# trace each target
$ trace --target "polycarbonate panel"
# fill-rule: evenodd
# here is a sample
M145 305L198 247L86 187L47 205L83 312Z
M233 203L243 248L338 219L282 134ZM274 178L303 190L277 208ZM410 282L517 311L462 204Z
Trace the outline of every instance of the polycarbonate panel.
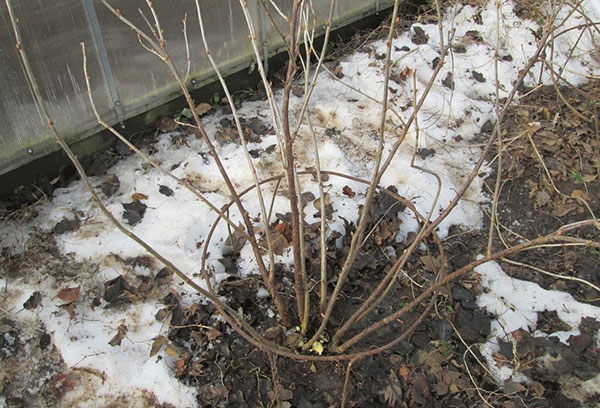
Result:
M48 111L60 133L69 141L80 138L81 134L97 126L96 121L90 109L85 89L80 42L84 41L88 47L89 70L98 108L108 119L113 115L111 102L107 95L102 73L99 69L98 59L88 27L88 22L80 0L70 0L58 2L21 0L12 2L14 13L20 22L19 27L23 43ZM6 5L3 1L0 5L0 83L2 87L0 95L0 175L36 158L57 150L57 146L50 131L36 106L17 51Z
M347 25L364 17L375 13L394 4L394 0L337 0L334 6L332 29ZM267 39L270 56L284 49L284 43L281 36L283 33L287 38L289 31L289 26L287 22L280 14L290 17L294 0L267 0L268 5L267 22L275 21L277 28L271 24L267 27ZM331 0L313 0L308 16L307 20L312 28L314 16L316 15L316 25L315 36L319 36L325 32L325 27L324 25L328 18L331 5ZM281 13L272 5L275 4ZM306 0L304 4L310 4Z
M61 133L70 141L80 140L99 129L88 103L82 69L82 60L79 42L85 41L88 51L88 67L97 106L104 120L113 124L118 121L116 112L120 109L126 119L165 103L179 95L179 88L165 64L141 46L135 34L97 0L92 0L98 21L97 32L101 41L95 41L84 5L91 0L68 0L60 2L25 0L13 0L14 10L21 22L22 37L49 112ZM35 105L16 50L5 3L0 5L0 82L3 86L0 97L0 175L58 148ZM225 75L243 69L255 59L248 37L249 33L239 0L200 0L210 49ZM214 76L202 44L194 0L154 1L170 55L181 75L185 75L187 64L182 21L186 12L191 61L188 88L197 88ZM333 27L347 24L393 4L393 0L337 0ZM260 0L247 0L262 54L265 38L269 56L283 50L283 41L266 14L260 15ZM151 36L152 15L144 0L109 0L110 4ZM318 35L323 33L331 0L313 0L314 11L318 17ZM274 0L284 14L289 15L294 0ZM271 13L281 31L287 35L287 23L269 6ZM104 67L96 46L106 49ZM121 107L116 108L117 97Z
M134 114L164 103L171 93L180 91L178 86L165 63L141 46L135 33L105 7L99 4L97 11L104 39L122 103L127 115ZM195 4L194 0L184 0L175 2L153 2L167 43L167 50L182 78L187 70L186 48L183 33L183 18L187 12L187 32L191 61L190 78L202 78L213 75L202 41ZM238 23L244 19L237 0L201 0L201 7L207 38L211 52L217 63L232 66L248 63L250 53L245 25ZM154 27L151 11L144 1L119 0L110 2L111 6L119 10L121 14L149 35L153 35L147 21ZM188 80L188 86L195 87Z

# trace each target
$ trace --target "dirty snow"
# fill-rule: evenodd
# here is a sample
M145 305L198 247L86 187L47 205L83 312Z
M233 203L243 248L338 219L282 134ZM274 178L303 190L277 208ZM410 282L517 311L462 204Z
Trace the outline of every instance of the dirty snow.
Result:
M583 317L591 317L600 322L600 308L576 301L571 294L554 290L545 290L535 283L512 278L505 273L497 262L489 262L475 268L475 272L479 274L481 287L488 290L478 296L477 305L496 317L492 320L489 337L486 343L480 346L481 354L486 358L490 372L496 381L501 384L510 379L517 382L529 383L530 379L521 373L515 370L509 365L498 366L492 355L500 350L498 339L515 343L512 337L512 333L521 328L532 333L536 337L540 336L545 337L550 335L535 329L538 316L538 312L551 311L556 311L559 318L571 327L571 330L550 333L566 345L569 337L581 334L578 328ZM600 375L586 382L600 385ZM598 387L589 394L598 393ZM600 345L600 337L596 340Z
M23 226L3 225L0 245L20 254L25 248L25 239L36 228L49 232L62 218L80 217L82 224L78 231L55 236L62 252L95 267L77 277L60 281L52 275L44 275L44 265L39 265L39 278L1 279L2 306L13 319L44 324L68 367L85 367L104 373L107 379L81 406L94 406L108 395L131 395L145 390L154 393L159 401L181 407L196 407L195 390L180 383L174 377L174 359L162 352L149 358L152 339L168 330L153 317L161 306L157 299L133 303L123 310L106 308L105 302L92 310L90 302L106 281L125 274L148 275L157 270L129 267L120 260L144 255L144 251L115 229L92 204L81 182L57 191L53 199L38 206L39 217ZM480 146L473 140L487 121L494 121L495 92L496 2L492 1L480 11L482 24L475 23L477 8L459 5L445 11L444 36L463 46L465 53L454 52L449 57L418 116L419 132L418 149L432 149L433 154L423 159L417 156L415 163L438 174L442 183L439 199L435 203L436 177L409 166L417 139L414 127L381 181L383 186L395 185L401 195L412 200L420 212L427 215L433 207L433 219L450 202L477 159ZM323 72L310 104L310 116L318 134L322 168L367 178L372 173L381 106L346 85L357 88L370 97L381 100L383 60L375 58L386 51L384 40L370 44L371 52L358 52L342 60L342 84ZM131 229L191 277L198 275L201 255L199 248L216 216L192 194L163 175L144 165L139 158L129 157L108 170L120 178L120 190L105 201L110 211L121 219L122 203L130 202L133 192L149 196L144 202L148 207L143 220ZM433 72L433 62L439 51L439 27L431 24L416 24L393 42L394 77L409 73L405 80L391 81L391 106L396 113L387 114L386 152L401 131L401 123L411 115L414 72L418 96L422 93ZM560 315L575 325L583 315L600 316L598 310L578 304L566 294L544 292L527 282L511 280L494 263L479 267L483 285L494 293L479 298L479 304L498 315L491 339L503 328L508 332L514 327L531 327L536 311L554 305L534 302L534 293L541 302L555 296L555 305L568 303L569 314ZM189 140L189 147L172 145L171 134L160 135L153 158L160 161L164 168L173 168L174 175L194 182L218 208L230 201L215 164L200 140ZM505 97L536 46L535 37L538 25L515 17L510 1L502 1L499 48L504 59L499 63L500 98ZM552 57L557 68L563 67L572 45L577 44L563 74L575 85L600 72L591 54L594 45L588 31L580 39L576 30L557 37ZM440 226L439 235L444 238L453 224L473 230L482 226L482 206L489 201L482 189L483 177L477 177L458 206ZM343 231L342 217L356 220L357 203L340 193L346 184L361 196L365 185L332 176L330 191L336 214L328 229ZM218 146L224 164L238 189L253 184L241 147L232 143ZM296 143L299 166L309 168L315 164L308 129L302 128ZM210 259L217 280L223 278L223 267L216 260L221 257L227 228L219 228L210 243ZM60 289L81 285L82 299L78 303L71 318L56 295ZM262 178L282 172L277 153L264 153L254 162ZM269 110L264 102L246 102L239 113L244 118L260 118L268 124ZM25 311L22 305L36 289L44 294L43 307ZM254 261L245 247L239 265L241 275L255 274ZM218 112L202 119L211 138L223 114ZM123 322L129 329L120 346L111 347L108 343ZM251 192L242 200L253 217L260 213L255 193ZM588 17L596 22L600 17L600 5L590 0L584 2ZM418 227L411 215L404 215L400 239ZM420 27L429 38L427 44L415 45L411 39L415 27ZM263 150L278 142L273 134L248 147ZM198 296L177 285L187 303L202 301ZM278 195L273 213L286 211L286 199ZM318 195L317 185L302 177L303 189ZM576 11L564 27L584 22L584 17ZM174 190L173 198L158 193L161 184ZM539 77L539 66L525 83L532 86ZM453 90L441 83L452 72ZM265 185L264 197L271 197L274 185ZM482 40L473 40L471 31L479 31ZM516 306L517 312L508 312L507 302ZM232 210L232 219L238 223L241 217ZM498 371L498 379L514 374ZM289 250L278 261L290 260ZM104 178L92 178L94 185L99 185ZM492 339L483 350L494 348ZM547 73L543 74L545 84L551 80ZM505 296L506 302L499 302L497 296ZM300 99L295 98L292 103L297 107ZM308 215L308 223L318 220Z

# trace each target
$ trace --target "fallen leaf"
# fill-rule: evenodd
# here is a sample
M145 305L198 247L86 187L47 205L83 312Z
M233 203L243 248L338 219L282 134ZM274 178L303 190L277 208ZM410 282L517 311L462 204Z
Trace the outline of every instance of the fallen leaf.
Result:
M230 234L225 243L232 248L234 252L239 252L244 246L247 240L243 233L244 229L240 226L239 230L234 230L232 234Z
M66 303L58 306L65 309L66 309L72 319L73 318L75 317L75 310L76 302L72 302L70 303Z
M40 292L36 291L32 293L32 294L28 299L27 301L23 303L23 308L27 310L31 310L36 308L41 304L42 296Z
M163 118L156 122L155 126L160 132L165 133L170 132L174 130L179 126L177 124L172 118L168 117L163 117Z
M165 308L160 309L155 315L155 319L159 321L163 321L168 317L169 313L170 313L168 308L165 307Z
M598 175L592 174L588 175L584 175L582 178L582 180L585 182L583 183L588 183L593 181L596 180L597 176Z
M45 350L47 347L51 342L51 335L47 333L44 333L40 338L39 345L41 350Z
M127 299L131 300L135 300L135 291L121 275L116 278L108 281L104 283L105 290L104 295L104 299L108 302L114 302L118 300L123 300Z
M136 201L147 200L148 198L148 196L142 193L138 193L133 193L131 197L132 201Z
M530 385L530 386L534 391L537 395L538 397L542 397L545 391L545 387L540 383L537 381L533 381Z
M343 194L351 198L355 197L356 193L348 186L346 184L343 188Z
M209 341L212 341L216 339L221 336L222 336L222 332L216 329L212 328L211 328L207 330L205 334Z
M287 240L283 234L278 233L273 235L271 243L272 243L272 248L273 252L277 255L282 255L285 249L289 247L291 243ZM266 246L266 242L265 245L263 246Z
M120 187L120 181L116 175L112 174L107 177L107 179L100 184L100 188L103 193L108 197L110 197L116 192L117 192Z
M403 379L406 382L408 379L410 375L410 370L406 365L402 365L399 369L399 374Z
M420 375L412 378L411 384L408 391L410 398L411 402L415 405L417 404L421 405L425 405L431 398L431 394L427 380L424 376Z
M191 334L192 339L193 339L197 346L201 347L205 345L207 343L198 331L192 331Z
M575 199L581 199L587 202L591 200L591 198L589 194L581 190L577 189L575 190L573 190L571 194L571 197Z
M389 407L394 407L398 405L402 400L403 395L401 387L395 384L386 386L386 387L383 391L384 400Z
M392 74L389 78L400 84L401 83L406 81L412 73L414 71L407 66L401 70L401 71L393 73Z
M73 389L78 383L78 376L71 372L63 373L55 374L49 381L47 389L55 398L60 399L69 391Z
M420 158L424 160L425 159L428 157L433 156L435 155L436 151L435 149L425 148L420 148L419 150L418 148L417 154Z
M301 195L301 199L302 205L303 207L307 205L308 203L313 201L315 199L315 195L311 192L309 191L307 192L303 192Z
M145 213L147 206L139 201L134 201L130 203L122 203L122 205L125 210L123 217L131 227L141 221Z
M447 88L453 90L455 86L455 84L453 78L453 74L452 72L448 72L448 73L444 79L442 81L442 85Z
M80 286L76 287L70 288L65 288L59 291L57 295L58 298L62 300L67 304L69 304L73 302L78 298L80 290Z
M78 217L72 218L74 219L65 218L59 222L54 226L53 231L56 234L61 234L78 230L80 226L80 222Z
M112 337L108 344L114 347L116 346L120 346L121 344L122 339L125 337L128 330L127 326L123 324L120 324L117 329L117 333Z
M526 391L526 387L519 383L512 381L506 381L503 388L505 393L510 394L514 394Z
M326 206L330 204L331 200L331 198L329 194L327 193L324 194L325 200L324 198L325 206ZM313 201L313 205L315 209L320 210L320 197Z
M477 71L473 70L472 71L472 77L478 82L482 83L486 82L486 79L483 74Z
M291 228L287 222L280 222L273 229L275 233L278 233L284 236L288 242L291 242L293 238L292 235L292 230Z
M160 185L159 188L160 195L161 194L169 197L174 195L174 193L172 189L164 185Z
M171 279L173 276L173 272L171 272L166 266L159 271L158 271L154 277L154 280L159 281L165 281Z
M337 65L333 71L332 72L335 77L339 78L343 78L343 74L342 72L343 68L342 65Z
M299 86L292 86L292 92L295 96L300 97L304 96L304 94L305 92L303 87Z
M196 104L195 110L198 115L201 116L203 115L212 109L212 107L210 104L206 103L201 103L197 105Z
M562 217L566 215L572 211L577 209L578 206L574 203L572 203L568 205L566 204L560 204L562 205L556 207L555 210L552 211L552 215L556 217Z
M429 255L424 255L426 256L421 256L420 259L424 266L425 270L430 271L428 272L436 273L439 269L441 264L439 259L440 258Z
M551 200L551 198L549 194L545 191L537 191L535 195L536 199L535 206L537 207L541 207L547 205Z
M184 374L187 367L186 360L184 357L182 357L176 362L175 367L176 365L176 377L180 377Z
M530 122L528 125L527 129L527 133L531 136L533 136L536 132L542 128L541 123L539 122Z
M165 354L169 356L170 357L175 358L179 357L179 352L176 347L170 344L169 343L165 349Z
M417 26L413 26L414 34L413 34L411 39L413 43L419 45L423 44L427 44L429 40L429 37L421 27Z

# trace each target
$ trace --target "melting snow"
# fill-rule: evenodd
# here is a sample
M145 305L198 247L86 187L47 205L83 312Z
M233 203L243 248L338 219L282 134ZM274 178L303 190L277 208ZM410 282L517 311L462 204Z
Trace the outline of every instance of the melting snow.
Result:
M95 396L149 390L161 401L180 407L196 407L195 390L179 383L174 376L173 360L164 354L148 357L153 338L167 331L153 316L162 305L155 301L136 302L125 309L89 308L92 295L106 281L124 273L125 266L113 260L143 255L143 250L115 229L92 204L81 182L57 191L53 199L38 206L39 217L23 226L2 225L1 246L10 247L15 253L23 251L25 239L36 227L49 232L58 221L77 212L83 221L80 230L55 236L60 250L96 267L70 280L58 282L52 275L44 275L44 265L39 265L39 279L0 279L3 290L3 308L21 320L42 321L68 367L87 367L105 373L108 380L97 389ZM480 13L482 24L475 23L476 7L458 5L446 11L443 36L464 47L465 52L450 55L418 117L420 131L418 148L433 149L434 154L424 159L417 157L416 163L437 173L443 183L438 201L434 204L437 183L435 177L409 166L417 138L412 130L382 180L383 186L396 185L400 194L412 200L420 212L427 214L433 206L433 218L449 203L479 156L479 147L473 140L487 121L494 121L495 77L493 57L496 47L496 1L491 1ZM372 154L376 146L376 133L380 119L380 105L367 97L382 99L383 63L374 56L385 52L384 40L370 44L371 53L358 52L341 60L344 85L322 73L309 108L319 137L322 168L367 177L373 169ZM130 202L132 193L139 192L148 195L146 216L131 229L190 276L198 273L202 253L196 246L204 241L216 216L190 193L160 173L144 166L140 158L132 157L121 161L108 171L119 176L121 189L105 203L119 219L123 211L121 203ZM543 291L533 284L507 278L497 265L491 263L478 268L483 284L493 292L479 297L479 304L498 315L490 341L482 350L493 351L495 336L518 327L532 327L536 311L552 308L575 327L582 315L600 316L598 309L576 303L568 294ZM153 157L168 168L178 165L173 174L197 183L218 208L230 200L215 165L201 141L191 139L189 148L173 146L170 134L161 135ZM538 25L515 17L511 1L502 1L499 48L504 58L499 64L500 98L505 97L536 46L535 37ZM439 34L437 25L419 23L393 41L394 78L405 72L415 72L417 93L421 93L432 74L434 61L439 52ZM575 54L569 59L564 74L575 85L600 71L589 54L594 46L587 32L578 40L577 30L557 37L553 55L556 66L563 66L571 46L577 42ZM439 236L444 237L452 224L478 229L483 221L480 206L488 201L482 190L483 178L478 176L459 205L440 226ZM386 125L386 152L399 134L401 123L410 117L414 82L411 74L405 80L390 81L391 105L397 115L390 113ZM337 216L356 219L356 203L340 193L345 184L360 195L366 190L363 185L333 176L329 181L336 213L329 230L343 231L344 224ZM235 186L245 188L253 183L240 147L234 143L217 147ZM84 301L79 302L72 319L55 296L61 287L81 285ZM308 129L302 128L296 143L299 165L306 167L315 165ZM262 178L282 172L277 154L264 154L254 161ZM226 228L219 228L213 238L208 252L218 277L223 270L216 260L222 256L222 244L227 236ZM238 113L245 118L269 118L269 112L265 102L247 102ZM22 311L22 305L36 289L44 294L44 307ZM130 329L120 346L112 347L108 343L122 322ZM211 138L224 114L216 113L202 118ZM245 247L239 265L242 274L253 273L253 260ZM410 40L415 27L420 27L430 39L426 44L416 45ZM255 194L249 193L243 200L253 217L260 213ZM589 17L596 21L600 18L600 6L593 0L584 3ZM263 150L276 143L275 135L267 135L249 148ZM418 227L413 219L404 215L401 238ZM286 212L286 200L280 195L275 201L274 212ZM573 14L565 27L585 21L581 13ZM158 193L161 184L175 191L172 198ZM526 81L531 86L539 77L539 66ZM303 178L304 188L317 194L317 187ZM453 90L441 83L452 72ZM190 303L202 300L188 292L184 297ZM265 197L271 197L273 185L265 186ZM277 261L290 260L290 254L285 252ZM507 308L506 301L516 306L516 312ZM99 185L103 178L92 178L94 185ZM499 371L500 379L513 374ZM474 31L481 33L481 39L473 39ZM240 216L232 211L232 218L239 222ZM135 270L128 273L138 274L150 272ZM364 94L352 90L349 86L360 89ZM88 407L95 405L91 396ZM296 109L300 99L294 99Z

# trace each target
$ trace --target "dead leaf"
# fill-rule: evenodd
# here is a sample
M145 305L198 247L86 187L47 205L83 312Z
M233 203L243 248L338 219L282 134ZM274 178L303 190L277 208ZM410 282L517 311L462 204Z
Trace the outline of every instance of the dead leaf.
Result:
M411 39L413 43L418 45L427 44L429 40L429 37L421 27L417 26L413 26L414 34L413 34Z
M128 223L128 224L132 226L136 224L141 221L145 213L147 206L139 201L133 201L130 203L122 203L122 205L125 210L122 216Z
M403 379L405 382L409 380L408 379L410 375L410 370L406 365L402 365L399 369L399 374Z
M532 387L535 393L536 393L538 397L542 397L545 391L545 387L540 383L536 381L533 381L530 385L531 389Z
M166 267L164 267L154 276L154 280L157 281L162 282L160 283L170 280L173 276L173 272Z
M394 407L398 405L398 403L402 401L402 388L395 384L393 384L385 387L383 391L383 395L385 403L390 407Z
M163 185L159 185L159 193L168 197L173 196L174 194L173 190L167 186Z
M179 357L179 353L178 349L174 346L170 344L169 343L165 349L165 354L169 356L170 357L175 358Z
M305 207L308 203L313 201L315 199L315 195L312 192L308 191L309 192L304 192L301 194L301 198L302 206Z
M134 301L140 298L135 292L135 291L121 275L116 278L108 281L104 283L105 292L104 293L104 299L108 302L114 302L120 300L127 300Z
M177 124L172 118L168 117L163 117L163 118L156 122L155 126L160 132L165 133L170 132L176 129L177 129L178 125Z
M478 82L482 83L486 82L486 79L483 74L475 70L472 70L472 77Z
M537 207L542 207L548 204L551 200L551 198L549 194L545 191L537 191L535 195L536 200L535 205Z
M455 86L455 83L453 79L453 74L452 72L448 72L448 73L444 79L442 81L442 85L447 88L453 90Z
M53 376L49 381L47 389L55 398L60 399L68 392L77 386L79 381L79 376L72 372L66 373L60 373Z
M169 313L170 313L168 308L165 307L165 308L160 309L155 315L155 319L159 321L163 321L168 317Z
M199 332L195 331L191 331L191 336L195 343L200 347L201 347L206 344L206 342Z
M125 337L128 330L127 326L123 324L120 324L117 329L117 333L112 337L108 344L114 347L116 346L120 346L121 344L122 339Z
M209 341L212 341L216 339L221 336L222 336L222 332L216 329L212 328L211 328L207 330L205 334Z
M348 186L346 184L343 188L343 194L351 198L355 197L356 193Z
M151 347L149 357L152 357L158 353L162 347L168 340L165 336L160 335L160 336L155 337Z
M412 69L411 69L407 66L400 70L402 71L392 73L390 77L392 80L400 84L401 83L406 81L412 73Z
M532 136L539 130L542 128L540 122L530 122L528 125L527 130L526 130L529 135Z
M131 199L134 203L136 201L147 200L148 198L148 196L142 193L138 193L140 192L132 194Z
M295 96L300 97L304 96L305 91L304 88L305 87L297 86L292 86L292 92Z
M589 183L595 180L596 180L597 176L596 174L591 174L589 175L583 175L582 179L584 183Z
M331 198L329 194L325 192L324 197L325 206L327 206L330 204L331 200ZM313 201L313 205L315 209L320 210L320 197Z
M292 399L293 397L293 393L291 390L287 389L280 385L278 385L277 388L278 392L277 395L278 399L281 401L287 401ZM276 395L274 391L270 391L266 394L270 397L268 398L275 399Z
M514 394L526 391L526 387L519 383L512 381L506 381L503 388L505 393L510 394Z
M67 310L67 311L72 319L73 318L75 317L75 310L76 302L72 302L70 303L66 303L58 306Z
M176 362L175 366L176 368L176 377L181 377L185 372L187 368L186 358L182 357Z
M552 213L553 216L558 217L562 217L566 215L572 211L577 209L578 206L574 203L570 203L572 204L560 204L562 205L556 207L554 211Z
M36 291L32 293L32 294L28 299L27 301L23 303L23 308L27 310L31 310L36 308L41 304L42 296L40 292Z
M343 69L342 65L337 65L333 71L332 72L335 77L339 78L343 78L344 74L343 76L342 69Z
M581 199L587 202L591 200L591 198L589 194L581 190L575 189L577 190L573 190L571 194L571 197L575 199Z
M290 244L283 234L275 234L275 235L272 239L272 248L273 252L277 255L282 255L284 250L290 246Z
M243 232L244 230L242 226L240 225L238 230L234 230L232 234L226 239L226 244L232 248L234 252L239 252L244 246L246 242L246 238Z
M65 218L59 222L54 226L53 231L56 234L64 234L62 233L77 231L80 226L80 222L77 216L73 219Z
M57 295L58 298L65 302L65 304L69 304L73 302L78 298L80 290L80 286L77 287L61 289Z
M201 103L197 105L196 104L195 110L198 115L201 116L203 115L212 109L212 107L210 104L206 103Z
M280 222L273 229L275 233L278 233L284 236L288 242L291 242L293 238L292 234L292 230L288 223L286 222Z
M415 405L417 404L421 405L425 405L431 398L431 394L427 380L424 376L420 375L412 378L411 384L408 390L411 402Z
M112 196L120 187L120 181L116 175L113 174L108 176L106 180L101 183L100 188L104 194L108 197Z
M232 139L236 139L237 135L233 134L233 129L232 129L228 127L219 132L219 130L215 132L215 139L219 144L223 144L232 142Z
M423 264L425 269L429 272L435 273L439 270L440 266L440 262L439 257L434 257L430 255L424 255L426 256L421 256L420 259Z

